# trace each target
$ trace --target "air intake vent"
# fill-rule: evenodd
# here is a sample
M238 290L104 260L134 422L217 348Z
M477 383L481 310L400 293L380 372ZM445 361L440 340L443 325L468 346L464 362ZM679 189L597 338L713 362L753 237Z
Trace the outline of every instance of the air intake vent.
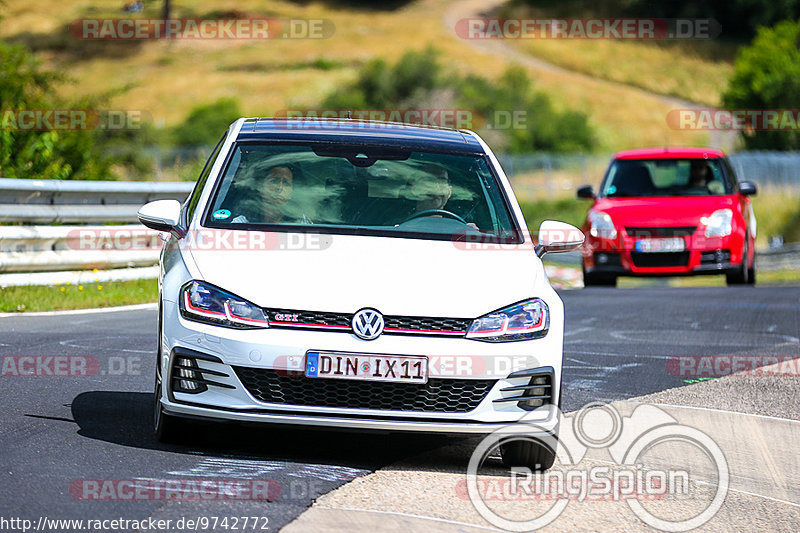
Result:
M216 357L204 355L187 349L177 348L173 349L171 376L171 390L178 393L197 394L207 391L209 386L231 389L236 387L207 378L210 376L229 377L226 373L220 371L201 368L198 363L198 359L218 361Z
M548 404L553 404L552 388L553 384L553 372L551 367L542 367L542 368L529 371L516 372L509 375L509 379L531 376L527 384L510 386L500 389L501 392L511 393L511 395L506 397L494 400L495 403L517 402L518 407L521 409L531 411Z

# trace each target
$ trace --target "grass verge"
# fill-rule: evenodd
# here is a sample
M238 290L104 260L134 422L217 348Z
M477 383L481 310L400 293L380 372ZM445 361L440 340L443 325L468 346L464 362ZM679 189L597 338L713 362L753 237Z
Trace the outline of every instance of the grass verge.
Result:
M713 106L720 105L720 95L732 74L735 55L742 42L717 39L652 40L578 39L508 39L509 43L520 51L564 68L602 79L625 84L652 92ZM534 7L510 3L502 9L502 16L539 19L573 17L575 12L587 17L619 17L618 6L607 12L597 2L585 0L573 0Z
M44 311L110 307L115 306L155 302L158 296L157 280L153 279L102 282L96 282L84 285L64 284L41 286L20 286L0 287L0 312Z

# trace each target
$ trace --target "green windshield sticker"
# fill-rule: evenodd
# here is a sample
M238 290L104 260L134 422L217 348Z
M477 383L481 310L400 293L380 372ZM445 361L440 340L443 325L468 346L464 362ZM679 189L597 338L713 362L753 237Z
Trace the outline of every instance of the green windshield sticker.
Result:
M221 209L216 211L212 214L213 218L218 220L221 219L226 219L230 217L231 216L231 212L229 210L225 209Z

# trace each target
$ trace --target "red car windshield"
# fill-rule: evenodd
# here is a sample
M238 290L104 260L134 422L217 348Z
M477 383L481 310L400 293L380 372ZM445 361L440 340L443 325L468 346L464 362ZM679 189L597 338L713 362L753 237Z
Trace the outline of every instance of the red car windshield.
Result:
M642 197L665 196L705 196L730 194L730 188L723 176L719 159L620 159L613 162L606 176L600 195L604 197Z

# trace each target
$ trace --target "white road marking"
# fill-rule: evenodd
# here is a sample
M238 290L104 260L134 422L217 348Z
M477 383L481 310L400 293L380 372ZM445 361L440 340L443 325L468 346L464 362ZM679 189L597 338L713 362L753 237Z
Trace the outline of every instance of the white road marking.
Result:
M590 327L580 327L582 328L573 329L565 332L564 335L565 337L570 336L581 333L594 330L596 328Z
M11 317L19 317L23 316L30 317L57 316L106 313L125 311L150 310L157 310L158 307L156 303L148 303L144 304L140 304L121 306L101 308L82 309L57 311L35 312L0 313L0 318Z
M326 481L349 481L368 471L359 469L335 465L329 465L294 463L281 461L262 461L235 459L216 457L207 457L198 464L188 470L174 470L166 473L175 476L216 477L253 479L283 471L286 476L305 478L310 477Z
M122 336L104 336L102 337L95 337L88 339L71 339L57 342L59 345L69 347L89 350L96 349L95 345L76 344L76 341L86 341L106 339L122 339L127 338ZM113 350L121 352L136 353L150 354L154 352L154 350L148 350L126 349L114 347Z

